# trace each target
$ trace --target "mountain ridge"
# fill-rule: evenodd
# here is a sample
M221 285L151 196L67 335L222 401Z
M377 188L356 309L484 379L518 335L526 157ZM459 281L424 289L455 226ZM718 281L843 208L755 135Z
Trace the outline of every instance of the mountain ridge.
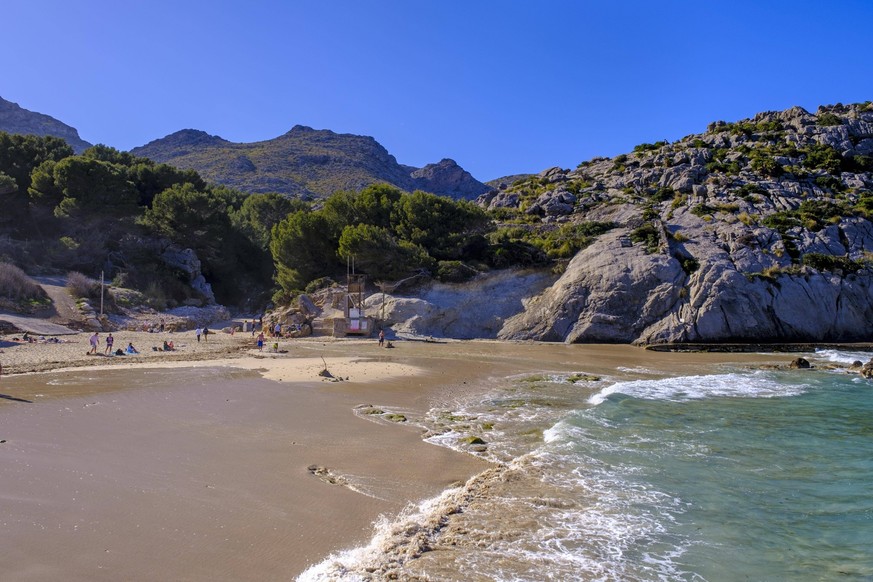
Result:
M40 136L52 136L64 139L78 155L93 145L81 139L76 129L46 114L31 111L23 108L19 104L0 98L0 130L15 134L30 134Z
M132 154L195 171L208 180L250 193L276 192L306 199L323 198L338 190L359 190L373 183L385 182L406 191L420 190L456 198L472 199L490 190L489 186L480 182L449 158L418 168L402 165L373 137L316 129L302 125L294 125L289 131L274 138L255 142L233 142L193 129L181 130L132 149Z
M460 199L471 199L490 191L490 187L477 180L450 158L418 168L401 164L373 137L322 130L298 124L275 138L253 142L233 142L197 129L183 129L131 149L130 153L161 163L168 163L183 169L193 169L208 181L234 188L246 193L275 192L304 199L324 198L338 190L358 191L373 183L387 183L409 192L419 190ZM0 98L0 131L15 134L62 137L78 155L93 145L80 138L76 129L48 115L21 108L18 104Z

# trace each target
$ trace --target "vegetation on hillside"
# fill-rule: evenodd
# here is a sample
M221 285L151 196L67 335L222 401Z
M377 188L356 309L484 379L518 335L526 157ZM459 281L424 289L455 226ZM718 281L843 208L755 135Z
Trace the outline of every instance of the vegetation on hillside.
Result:
M269 214L255 211L259 199L220 187L208 186L194 171L180 170L104 146L95 146L76 156L63 140L51 137L22 136L0 133L0 201L4 210L0 217L0 260L30 269L76 270L94 275L102 271L115 282L160 295L167 305L206 299L192 288L187 274L167 264L166 254L174 244L195 250L201 269L220 302L241 303L249 299L262 299L268 290L272 265L264 236L274 224Z
M559 270L582 249L615 227L622 235L611 235L619 246L637 245L650 254L664 253L677 260L688 277L702 270L706 257L695 257L692 237L723 238L723 248L752 248L759 258L753 277L769 277L812 269L852 274L869 267L867 257L828 255L817 242L822 231L866 222L873 210L873 104L821 108L816 115L800 109L765 113L737 123L715 122L704 133L673 142L642 143L626 155L588 160L572 170L553 168L533 176L524 175L473 203L416 191L410 194L386 183L338 191L315 204L276 193L249 194L207 183L199 174L98 145L77 155L60 139L0 134L0 261L21 267L79 271L93 277L103 270L114 282L142 291L154 304L172 306L206 299L179 261L180 252L190 248L219 303L261 305L271 297L282 300L344 274L349 263L375 281L398 280L420 272L442 281L462 281L487 270L523 266L550 266Z
M488 269L549 263L551 257L570 257L582 242L599 233L596 227L563 227L547 234L533 227L516 232L496 228L491 216L475 204L417 191L410 194L386 184L371 185L360 191L338 191L317 205L275 193L247 194L222 186L209 185L197 174L98 144L77 155L59 138L0 134L0 201L5 209L0 220L0 260L32 270L73 271L95 278L101 271L116 284L141 291L155 307L200 303L208 299L194 282L195 260L219 302L232 305L262 305L273 294L286 300L307 287L313 280L344 275L348 263L375 280L394 280L419 272L446 281L462 281Z
M350 262L376 280L394 280L422 271L445 280L466 279L482 270L524 263L521 253L507 262L506 256L513 248L504 241L487 238L493 229L492 221L482 209L469 201L458 201L418 191L409 195L387 184L372 185L359 192L338 192L328 198L319 210L298 210L277 224L272 233L271 249L277 270L277 281L286 296L302 289L312 280L342 273ZM528 244L524 254L532 254Z

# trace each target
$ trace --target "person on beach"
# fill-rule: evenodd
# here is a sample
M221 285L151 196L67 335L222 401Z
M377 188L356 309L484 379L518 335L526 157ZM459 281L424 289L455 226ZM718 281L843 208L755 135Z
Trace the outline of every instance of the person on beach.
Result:
M91 336L90 340L91 350L87 353L92 354L97 354L97 348L99 344L99 334L100 333L96 332Z
M129 343L126 349L126 353L131 355L139 353L133 345L132 343Z
M277 338L281 337L281 325L278 321L274 328L274 337Z
M174 351L174 345L172 341L168 342L165 339L163 346L163 350L166 351Z
M203 333L203 329L198 326L195 330L195 335L198 343L200 342L202 333Z
M379 347L383 347L384 346L384 342L385 336L384 329L380 329L379 335L378 338L378 343Z
M208 329L208 327L204 327L203 330L202 334L204 342L208 342L208 336L210 332Z
M257 337L257 346L259 351L262 351L264 343L264 335L262 331Z
M111 333L111 331L106 338L105 342L106 342L105 354L111 354L114 341L114 339Z
M159 332L163 333L165 329L165 322L163 318L161 320L160 318L159 328Z

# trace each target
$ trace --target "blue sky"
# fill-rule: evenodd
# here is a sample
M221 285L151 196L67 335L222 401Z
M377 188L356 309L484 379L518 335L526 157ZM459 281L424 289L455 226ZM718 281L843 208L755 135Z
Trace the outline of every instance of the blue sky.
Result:
M702 132L712 120L736 121L761 111L873 100L873 60L870 55L873 2L866 0L595 2L560 0L446 0L436 1L396 0L229 1L215 0L4 0L1 7L4 48L0 52L0 96L31 110L49 114L77 128L83 139L126 150L184 128L200 129L232 141L245 142L274 138L297 124L375 137L401 163L418 166L450 156L482 181L510 174L536 172L555 165L570 168L593 156L625 153L637 144Z

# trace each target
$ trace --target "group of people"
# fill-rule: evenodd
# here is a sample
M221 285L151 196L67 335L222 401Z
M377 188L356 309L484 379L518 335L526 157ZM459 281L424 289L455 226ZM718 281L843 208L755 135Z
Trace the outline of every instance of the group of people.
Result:
M110 331L105 339L105 344L104 355L132 355L140 353L133 345L130 341L125 349L118 348L113 352L114 343L115 339ZM94 332L89 341L91 349L87 354L97 354L100 342L99 332Z
M203 341L208 342L208 337L211 332L206 326L202 328L198 326L195 330L195 335L198 343L203 337Z
M140 354L131 342L123 351L120 347L114 351L115 339L110 331L104 341L105 348L103 353L106 355L126 355ZM89 341L91 348L88 354L97 354L100 344L100 337L99 332L94 332ZM212 332L206 327L198 327L195 331L195 335L198 342L202 340L208 342L208 337ZM165 340L161 348L154 347L154 351L175 351L175 347L174 342Z

